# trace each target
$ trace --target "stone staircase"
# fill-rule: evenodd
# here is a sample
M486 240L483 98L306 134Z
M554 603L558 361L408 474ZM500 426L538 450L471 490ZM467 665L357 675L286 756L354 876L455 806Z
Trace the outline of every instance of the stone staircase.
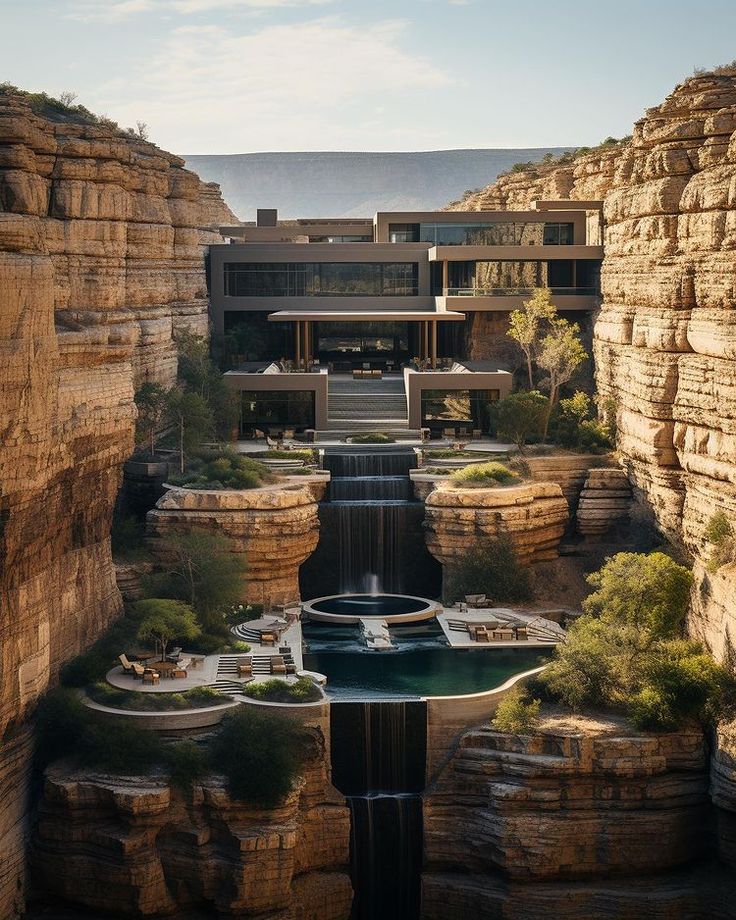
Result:
M328 382L328 429L338 431L381 431L406 430L408 426L408 410L403 378L395 378L355 380L351 378L331 376Z
M246 656L244 652L234 654L222 654L219 659L214 687L224 693L238 693L242 691L243 681L237 677L237 665L239 660ZM254 679L265 679L271 676L271 655L250 655L252 663L252 673ZM287 664L294 664L293 654L285 654L281 656Z

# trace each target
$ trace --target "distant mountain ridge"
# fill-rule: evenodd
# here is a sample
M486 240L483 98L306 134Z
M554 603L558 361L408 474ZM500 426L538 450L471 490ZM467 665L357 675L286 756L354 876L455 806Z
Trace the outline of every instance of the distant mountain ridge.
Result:
M557 155L576 148L544 147L540 148L468 149L413 152L284 152L186 156L186 165L204 180L219 183L226 201L241 220L254 220L257 207L277 207L281 218L312 217L369 217L379 210L430 210L442 207L461 196L465 190L486 186L516 163L541 160L548 152Z

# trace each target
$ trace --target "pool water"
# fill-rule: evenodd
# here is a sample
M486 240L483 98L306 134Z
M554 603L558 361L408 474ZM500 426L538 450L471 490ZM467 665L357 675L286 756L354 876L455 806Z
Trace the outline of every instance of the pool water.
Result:
M414 613L431 608L428 602L421 598L400 595L382 594L373 595L365 594L348 594L334 597L329 597L310 603L314 610L331 614L347 615L361 617L382 617Z
M388 699L467 694L482 692L498 686L514 675L546 663L552 653L551 649L453 649L445 644L440 627L421 626L392 629L392 638L397 646L396 650L379 652L362 647L355 627L324 627L313 623L304 629L308 648L304 656L304 668L326 675L328 681L325 689L329 697L337 699Z

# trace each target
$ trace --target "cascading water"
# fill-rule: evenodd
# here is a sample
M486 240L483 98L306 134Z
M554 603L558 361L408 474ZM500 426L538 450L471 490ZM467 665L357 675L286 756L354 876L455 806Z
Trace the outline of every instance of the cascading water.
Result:
M354 892L352 920L416 920L419 916L422 849L422 805L420 793L424 785L426 746L426 703L419 701L371 701L356 703L333 703L331 709L333 783L346 795L351 814L351 867Z
M324 468L332 474L326 500L320 504L321 535L318 549L301 569L302 595L309 597L340 593L366 593L375 592L432 594L440 592L438 565L427 552L423 532L423 505L414 499L409 471L417 465L414 450L376 449L364 452L342 449L328 450L324 453Z

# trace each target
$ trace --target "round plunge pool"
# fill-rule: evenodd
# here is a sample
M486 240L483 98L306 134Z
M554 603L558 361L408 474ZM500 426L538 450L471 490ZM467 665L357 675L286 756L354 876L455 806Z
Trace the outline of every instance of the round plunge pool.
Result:
M389 623L413 622L432 619L442 608L437 602L424 598L406 595L390 594L344 594L314 599L303 605L303 613L308 618L315 621L349 624L356 624L362 619L376 618L385 620Z

